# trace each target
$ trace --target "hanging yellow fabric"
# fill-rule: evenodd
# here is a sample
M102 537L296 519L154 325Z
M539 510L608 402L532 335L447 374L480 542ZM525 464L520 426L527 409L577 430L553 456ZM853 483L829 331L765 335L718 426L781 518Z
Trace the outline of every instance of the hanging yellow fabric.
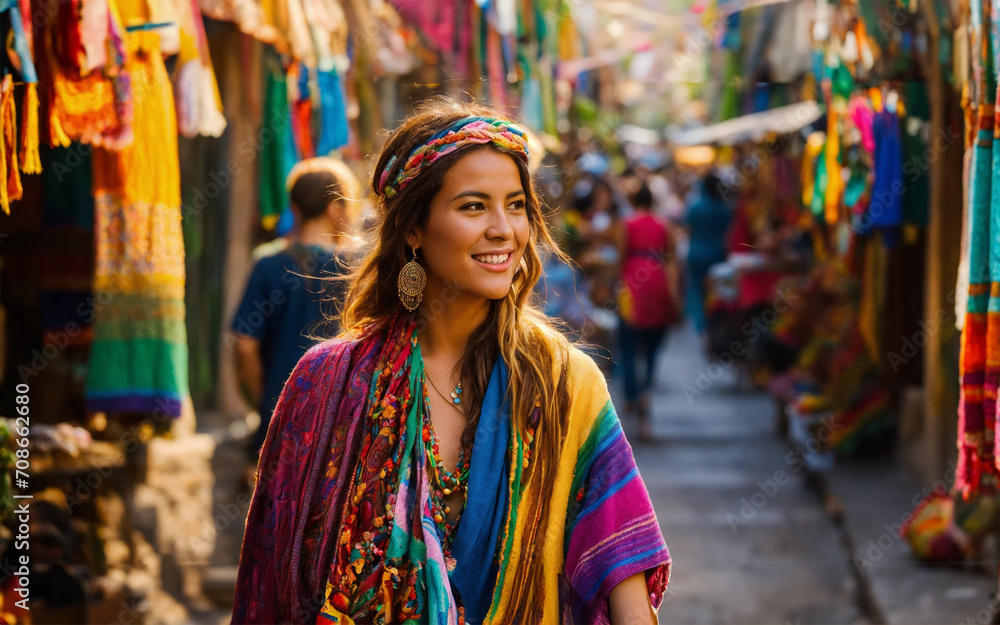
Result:
M16 112L13 99L14 89L12 76L9 74L4 77L0 93L0 177L0 208L6 214L10 214L10 202L21 199L23 194L17 160L16 137Z
M816 159L823 150L825 141L825 135L820 131L816 131L809 135L803 154L801 168L802 196L802 205L807 208L812 205L814 193L816 168Z
M130 78L130 97L134 105L131 127L137 140L119 150L95 147L92 159L92 183L94 198L95 265L94 292L104 303L95 316L86 390L88 410L111 413L134 412L179 415L188 394L187 357L184 296L185 264L181 218L177 120L171 82L161 57L159 36L153 31L127 32L128 55L125 68ZM123 24L130 25L147 20L145 0L118 0Z
M876 236L865 242L864 258L864 265L862 273L862 291L859 306L858 326L869 352L873 359L878 360L881 353L879 324L885 305L885 283L888 271L888 262L887 251L880 235Z
M39 103L36 83L27 83L23 103L23 116L20 159L23 173L28 174L37 174L42 172L39 151L39 122L38 113Z
M825 220L827 224L833 224L837 222L839 214L839 207L844 187L839 160L840 142L837 125L839 116L836 106L832 102L827 111L828 124L825 154L825 162L828 181L824 198L825 214Z
M45 30L45 42L50 69L53 100L49 110L50 146L69 147L71 141L76 140L86 143L100 143L102 135L111 133L118 127L119 121L115 106L115 85L101 72L93 72L85 76L77 78L64 71L57 61L53 38L53 26Z

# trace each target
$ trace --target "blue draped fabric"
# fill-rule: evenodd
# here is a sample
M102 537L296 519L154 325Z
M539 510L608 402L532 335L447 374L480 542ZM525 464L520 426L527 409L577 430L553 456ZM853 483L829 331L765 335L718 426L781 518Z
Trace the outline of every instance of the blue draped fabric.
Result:
M451 550L456 566L450 578L464 605L466 622L475 625L483 621L491 605L498 566L494 560L497 543L507 516L508 496L510 417L510 404L504 401L510 373L501 359L494 366L484 398L471 459L467 499Z

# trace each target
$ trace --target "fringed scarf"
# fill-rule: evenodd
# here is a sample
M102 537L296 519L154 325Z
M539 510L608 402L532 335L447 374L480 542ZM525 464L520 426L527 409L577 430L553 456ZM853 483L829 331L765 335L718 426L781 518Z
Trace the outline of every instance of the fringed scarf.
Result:
M974 49L980 52L974 60L977 96L976 132L969 177L968 233L969 261L968 301L961 342L958 459L956 486L965 494L975 493L996 476L995 453L995 429L997 425L997 389L1000 378L1000 247L991 244L1000 228L1000 195L993 188L1000 189L1000 161L995 151L995 120L996 84L993 53L1000 50L991 34L991 1L974 0L970 3Z
M552 501L539 502L538 471L528 470L531 442L513 428L506 402L507 374L502 361L495 365L485 396L473 448L468 500L447 558L442 536L430 515L426 452L420 441L420 423L428 401L413 317L390 320L361 339L328 341L307 352L291 376L278 403L261 456L257 487L247 523L236 591L233 623L505 623L521 607L513 604L514 576L519 559L529 558L547 571L540 620L607 623L610 591L625 578L646 570L652 605L659 606L669 576L670 560L646 491L596 365L588 357L573 349L569 369L571 404L565 445L556 468ZM548 515L544 536L527 536L527 518L539 510Z

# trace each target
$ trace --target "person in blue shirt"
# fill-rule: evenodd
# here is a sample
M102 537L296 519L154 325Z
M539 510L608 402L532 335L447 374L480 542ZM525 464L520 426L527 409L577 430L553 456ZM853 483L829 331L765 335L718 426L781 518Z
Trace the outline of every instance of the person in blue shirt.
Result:
M697 332L702 333L706 327L705 310L705 279L711 266L726 260L726 238L732 218L732 212L725 200L726 190L723 182L714 173L707 173L702 180L697 197L688 208L685 221L689 232L689 246L687 260L688 275L686 300L690 317Z
M273 252L258 259L250 275L243 298L231 325L235 340L236 369L243 394L257 409L260 416L260 425L252 441L252 451L256 454L263 444L271 416L286 380L301 357L317 341L310 336L317 333L343 298L343 282L332 278L347 273L347 259L351 256L355 190L360 186L345 165L334 158L313 158L298 163L289 174L287 182L291 207L295 223L285 245L272 246ZM324 326L324 334L337 329Z

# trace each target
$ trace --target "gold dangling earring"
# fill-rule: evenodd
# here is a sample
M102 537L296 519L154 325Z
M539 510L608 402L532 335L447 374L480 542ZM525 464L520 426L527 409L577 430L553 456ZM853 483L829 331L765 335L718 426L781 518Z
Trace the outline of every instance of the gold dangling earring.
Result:
M420 305L423 295L423 290L426 285L426 274L422 266L416 262L416 248L411 248L413 252L413 259L404 266L401 270L398 277L398 295L403 305L408 311L412 312Z

